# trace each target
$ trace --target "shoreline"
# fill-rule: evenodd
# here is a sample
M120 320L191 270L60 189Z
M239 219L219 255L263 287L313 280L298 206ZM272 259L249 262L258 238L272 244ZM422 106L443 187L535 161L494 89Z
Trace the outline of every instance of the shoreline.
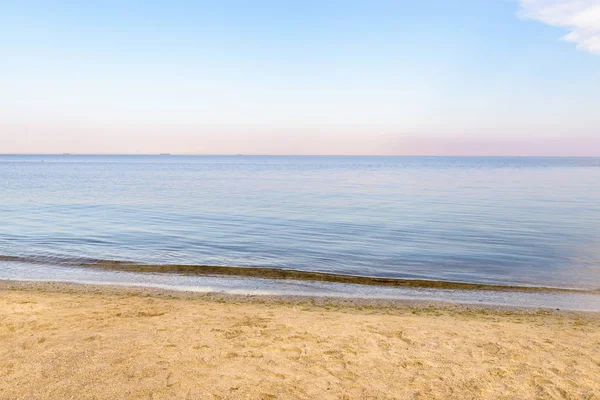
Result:
M363 398L398 399L597 398L600 388L597 373L600 363L600 313L507 307L472 306L419 301L257 296L183 292L149 288L38 282L0 281L0 398L159 399L313 399Z
M16 287L36 287L38 291L44 288L83 287L99 287L101 291L138 290L148 293L171 293L174 297L207 296L231 296L238 298L280 299L298 301L325 301L342 304L379 304L383 305L424 304L467 306L480 306L484 308L529 309L546 309L600 313L600 295L588 292L580 292L473 290L389 287L281 279L208 275L192 276L177 274L164 274L140 273L80 268L48 269L44 266L36 266L29 264L33 269L8 270L9 274L0 274L0 285Z
M312 281L373 286L436 289L463 290L498 291L549 292L588 293L600 294L600 290L587 289L560 288L537 286L502 285L438 280L398 278L390 278L330 273L314 271L304 271L300 270L256 267L198 265L162 264L145 264L114 262L82 263L80 267L143 273L173 273L185 275L208 275L227 276L248 277L277 280L287 280Z
M564 309L549 307L521 306L483 303L462 303L450 301L401 298L340 297L328 296L282 294L244 294L204 291L183 290L144 286L69 282L43 281L10 280L0 279L0 291L14 291L80 294L99 294L121 296L130 296L187 300L197 300L236 304L240 303L303 306L332 307L343 309L369 308L375 310L435 310L463 313L476 312L484 312L504 314L542 315L563 315L582 316L600 320L600 311L588 311Z
M126 261L78 259L60 261L60 260L31 259L22 257L0 255L0 262L6 262L48 265L65 263L66 266L73 267L137 273L174 274L188 276L216 276L225 277L229 276L277 280L293 280L305 282L321 282L384 287L427 289L516 292L600 294L600 289L568 288L545 286L507 284L479 283L429 279L399 278L356 275L289 269L258 267L178 264L149 264Z

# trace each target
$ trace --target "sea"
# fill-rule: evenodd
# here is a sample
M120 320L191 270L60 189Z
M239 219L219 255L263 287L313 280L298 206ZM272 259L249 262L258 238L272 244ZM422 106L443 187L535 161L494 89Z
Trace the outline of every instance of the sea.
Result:
M559 307L600 311L600 158L487 157L256 156L106 155L64 155L0 155L0 279L55 281L161 287L186 290L257 294L284 294L427 299L514 305ZM89 268L83 264L106 261L160 265L223 266L293 270L357 276L513 286L575 289L565 293L535 293L415 289L294 280L272 280L259 277L190 276L173 273L147 273Z

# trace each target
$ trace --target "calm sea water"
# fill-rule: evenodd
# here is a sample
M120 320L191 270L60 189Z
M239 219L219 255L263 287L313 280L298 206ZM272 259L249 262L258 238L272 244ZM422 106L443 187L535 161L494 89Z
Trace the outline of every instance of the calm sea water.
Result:
M595 289L600 288L600 158L472 158L450 157L279 157L241 156L24 156L0 155L0 256L15 256L30 260L43 260L58 270L79 259L101 259L173 264L198 264L271 267L371 276Z

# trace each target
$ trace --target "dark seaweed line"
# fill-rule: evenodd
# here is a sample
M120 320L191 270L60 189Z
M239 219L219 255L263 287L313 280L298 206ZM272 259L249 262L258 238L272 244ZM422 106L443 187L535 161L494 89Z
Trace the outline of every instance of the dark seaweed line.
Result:
M143 264L116 262L104 262L81 264L85 267L99 268L131 272L152 273L173 273L189 275L214 275L248 277L285 280L315 281L336 283L368 285L377 286L439 289L464 290L511 291L548 292L595 293L600 293L600 290L584 290L560 288L485 284L446 281L417 279L388 278L361 276L304 271L289 269L284 269L257 267L219 266L205 265Z
M23 262L41 264L55 263L73 266L142 273L171 273L187 275L214 275L248 277L269 279L311 281L378 286L432 289L466 290L507 291L589 293L600 294L600 290L591 290L545 287L484 284L435 280L417 279L389 278L326 273L274 268L226 266L173 264L143 264L127 261L121 261L86 259L77 259L65 260L50 258L36 258L32 259L23 257L5 256L0 255L0 261Z

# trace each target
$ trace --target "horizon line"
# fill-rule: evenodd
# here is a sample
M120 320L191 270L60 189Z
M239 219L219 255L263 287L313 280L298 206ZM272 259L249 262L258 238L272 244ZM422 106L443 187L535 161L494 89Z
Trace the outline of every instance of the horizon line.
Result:
M494 158L492 157L502 158L599 158L600 154L596 155L583 156L579 155L465 155L457 154L451 155L429 154L397 154L393 155L371 154L290 154L286 153L282 154L257 154L235 153L70 153L66 152L64 153L0 153L0 156L165 156L163 157L174 156L223 157L321 157L460 157L464 158L468 157L475 158Z

